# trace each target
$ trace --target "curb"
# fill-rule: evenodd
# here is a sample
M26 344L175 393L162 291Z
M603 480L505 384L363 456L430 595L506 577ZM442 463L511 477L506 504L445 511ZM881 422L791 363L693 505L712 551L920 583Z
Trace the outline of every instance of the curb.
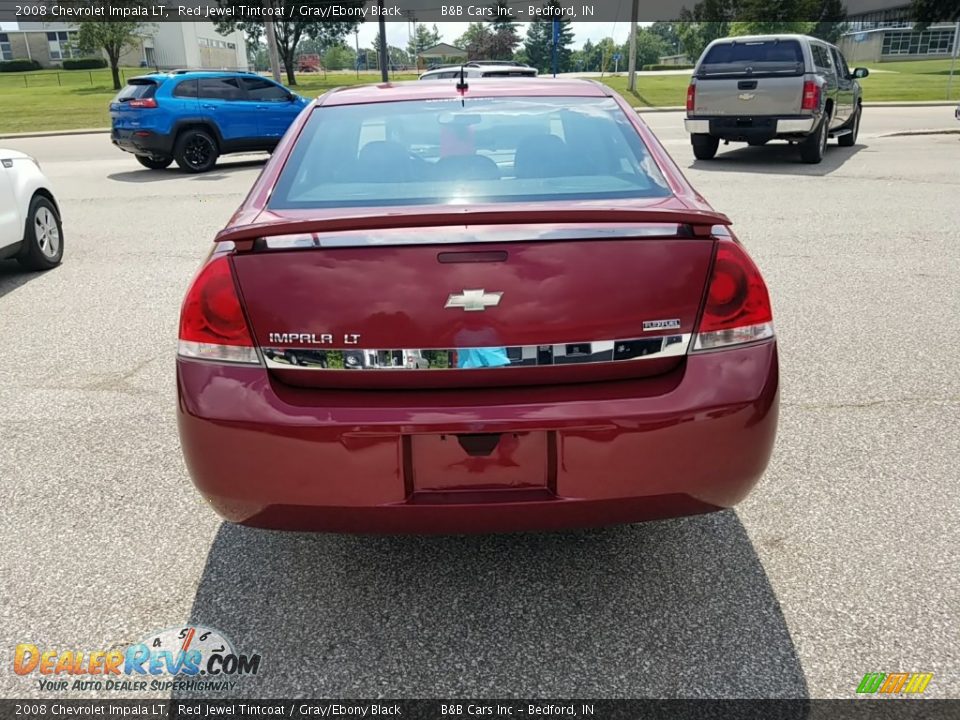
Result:
M879 135L879 137L915 136L936 135L960 134L960 128L947 128L943 129L931 129L909 130L892 132Z
M111 132L111 128L89 128L87 129L79 129L17 133L4 133L0 134L0 139L18 139L50 137L92 134L107 134Z

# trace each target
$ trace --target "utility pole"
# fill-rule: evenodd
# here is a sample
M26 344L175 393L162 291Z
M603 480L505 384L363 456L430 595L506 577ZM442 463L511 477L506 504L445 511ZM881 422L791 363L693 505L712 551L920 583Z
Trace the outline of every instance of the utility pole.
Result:
M386 35L385 17L383 13L383 0L378 0L379 16L379 27L380 41L378 51L381 73L382 82L387 83L389 80L388 70L389 66L388 45Z
M281 83L281 72L273 20L267 20L264 28L266 36L268 51L273 78L276 83Z
M552 72L554 79L557 75L558 69L558 50L560 34L560 20L553 20L552 29L552 49L551 53L552 63Z
M950 71L947 89L947 100L952 100L952 87L954 72L958 57L960 54L960 22L957 22L955 28L954 44Z
M359 70L360 59L359 50L359 33L358 29L355 33L355 50L356 48L355 63L356 75L358 79L360 75Z
M635 92L636 88L636 63L637 59L636 46L636 37L638 18L638 10L639 0L631 0L631 13L629 43L628 72L628 91Z

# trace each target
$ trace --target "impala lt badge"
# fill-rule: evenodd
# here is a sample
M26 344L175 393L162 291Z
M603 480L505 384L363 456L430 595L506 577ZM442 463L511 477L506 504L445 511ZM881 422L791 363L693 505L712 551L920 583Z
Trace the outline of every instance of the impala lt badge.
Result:
M659 320L643 321L643 328L644 332L654 331L659 330L678 329L681 327L681 323L679 319L661 319Z
M286 332L269 332L268 337L270 343L285 344L331 345L335 343L335 339L333 334L325 333L320 334L314 333ZM355 345L359 343L360 338L360 334L348 333L344 333L341 338L336 339L344 345Z
M445 305L445 309L458 308L468 312L475 311L484 311L488 307L494 307L498 305L504 292L492 292L488 293L483 289L464 289L461 294L449 294Z

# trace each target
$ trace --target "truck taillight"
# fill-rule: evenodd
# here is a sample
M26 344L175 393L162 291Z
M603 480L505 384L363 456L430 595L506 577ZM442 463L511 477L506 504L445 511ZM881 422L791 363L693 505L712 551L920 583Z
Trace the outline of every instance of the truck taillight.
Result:
M153 98L145 98L141 99L135 99L128 101L127 106L131 108L137 108L141 109L148 108L157 108L158 106L157 101Z
M190 286L181 310L178 354L184 357L235 363L260 364L260 360L254 345L235 286L228 258L220 257L210 262L201 269Z
M806 110L815 110L819 108L820 102L820 89L816 82L812 81L804 81L801 109Z
M694 83L690 83L687 90L686 101L686 111L689 113L694 111L695 107L695 103L696 87Z
M740 245L731 241L721 241L718 246L704 309L693 346L694 351L726 347L774 337L772 311L767 289L759 270Z

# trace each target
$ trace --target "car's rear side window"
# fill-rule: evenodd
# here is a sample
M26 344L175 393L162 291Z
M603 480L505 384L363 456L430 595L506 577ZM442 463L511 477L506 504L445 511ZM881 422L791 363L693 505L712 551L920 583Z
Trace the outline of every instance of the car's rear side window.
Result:
M279 178L269 206L275 208L315 208L427 204L661 197L671 195L666 182L633 125L612 98L556 97L469 98L463 106L460 99L376 103L315 108Z
M269 102L287 102L290 98L290 93L280 86L261 78L244 78L243 81L249 99L254 101Z
M725 74L802 73L804 65L802 49L799 42L795 40L765 40L756 41L725 42L713 46L707 53L700 65L698 73L704 75Z
M198 82L195 78L191 80L185 80L178 83L173 92L173 97L193 98L197 98L198 94Z
M199 97L205 99L228 100L241 100L246 98L236 77L214 77L212 78L201 78L199 81Z
M132 79L128 83L117 95L114 99L115 102L126 102L130 100L148 98L153 97L158 86L157 82L153 80L143 79Z

